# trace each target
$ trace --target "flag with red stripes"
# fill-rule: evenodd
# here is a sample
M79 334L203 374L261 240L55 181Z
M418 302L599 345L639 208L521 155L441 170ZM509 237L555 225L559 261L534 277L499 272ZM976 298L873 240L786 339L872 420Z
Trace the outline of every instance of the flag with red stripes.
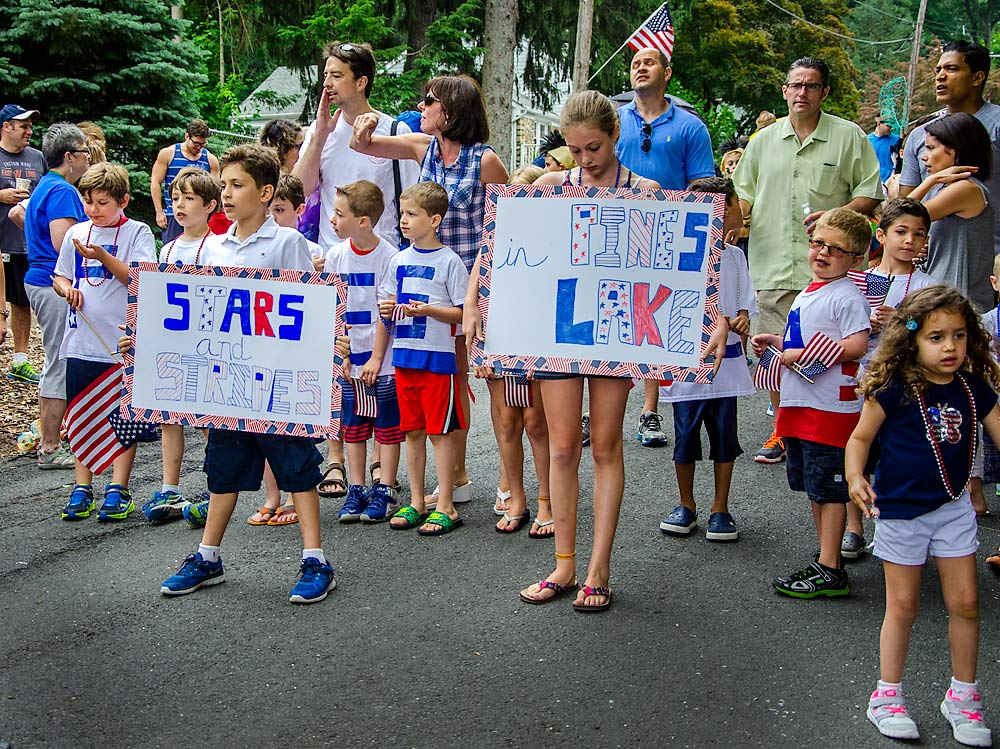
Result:
M530 408L532 404L531 381L524 375L516 375L512 376L508 375L503 377L504 383L504 392L505 404L509 407L526 408Z
M663 3L627 40L628 46L634 51L649 48L654 48L665 54L668 59L672 57L672 52L675 38L672 23L667 4Z
M760 389L771 391L780 391L781 357L782 352L773 346L769 346L760 356L754 375L754 386Z
M854 270L848 270L848 276L858 289L867 299L873 311L876 310L884 304L892 284L893 276L884 276L880 274Z
M355 414L360 417L375 418L378 412L377 391L377 384L367 385L359 378L352 378L352 382L355 398Z
M844 347L838 342L821 332L817 332L809 341L798 359L798 363L803 366L807 366L817 362L822 363L827 370L836 363L844 353Z
M93 473L100 474L113 463L116 457L124 452L129 445L123 444L116 431L113 416L117 416L120 404L123 379L123 370L120 364L112 364L69 404L66 413L66 419L69 445L75 456Z

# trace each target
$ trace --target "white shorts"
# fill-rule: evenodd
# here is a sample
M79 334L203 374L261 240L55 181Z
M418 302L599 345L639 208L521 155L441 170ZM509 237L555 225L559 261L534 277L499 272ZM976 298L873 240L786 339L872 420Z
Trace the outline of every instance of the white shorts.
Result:
M967 490L958 500L947 502L935 510L911 519L878 519L875 528L873 555L886 561L905 566L923 566L929 557L955 558L975 554L979 547L977 519Z
M42 341L45 354L45 361L39 385L41 397L65 400L66 394L65 372L66 368L65 360L60 360L59 353L63 340L68 307L65 299L57 294L52 286L44 287L25 285L26 292L42 333Z

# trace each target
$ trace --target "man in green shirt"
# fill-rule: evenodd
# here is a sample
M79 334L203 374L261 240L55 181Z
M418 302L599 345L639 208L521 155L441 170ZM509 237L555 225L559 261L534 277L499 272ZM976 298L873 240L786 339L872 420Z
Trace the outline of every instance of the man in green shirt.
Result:
M809 283L808 244L812 224L829 209L843 206L869 215L883 198L878 159L864 132L854 123L823 112L821 108L830 91L828 66L820 59L804 57L792 63L782 90L790 114L757 134L748 145L732 177L745 216L752 216L748 255L750 271L757 293L760 312L754 332L783 333L789 308L797 293ZM778 463L784 459L784 444L774 432L754 457L757 462ZM778 392L771 392L772 408L777 412Z

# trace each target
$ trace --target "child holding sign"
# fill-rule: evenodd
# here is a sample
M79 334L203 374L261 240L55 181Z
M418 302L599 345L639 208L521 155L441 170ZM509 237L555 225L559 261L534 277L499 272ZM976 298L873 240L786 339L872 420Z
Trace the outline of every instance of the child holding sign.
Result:
M822 214L809 241L808 258L814 279L793 301L783 337L764 333L753 337L752 345L759 358L770 346L781 350L781 374L777 434L786 440L788 484L793 491L805 491L811 503L820 549L819 557L801 571L773 580L775 591L796 598L849 595L849 581L841 559L841 545L846 523L847 485L844 479L844 448L860 416L861 404L856 393L859 359L866 353L870 326L870 305L847 274L853 264L866 254L871 240L871 226L865 217L849 209L837 208Z
M346 499L338 515L340 522L382 523L396 508L398 497L394 487L400 454L400 444L405 438L400 428L400 415L392 357L385 357L390 341L387 328L380 319L377 289L395 279L388 276L390 266L399 249L373 232L384 210L384 199L381 189L368 179L337 187L332 222L335 233L344 241L328 250L324 271L340 273L347 282L347 322L350 327L350 361L346 368L347 378L341 378L343 431L351 481ZM365 484L367 441L373 434L380 449L380 475L370 492ZM375 398L374 403L362 404L367 395Z
M396 370L396 387L400 413L400 429L406 433L407 470L411 489L411 503L399 509L390 521L392 529L403 530L415 527L420 535L435 536L446 534L464 524L453 503L453 480L462 434L468 422L461 404L454 336L460 323L469 274L459 256L437 239L437 230L448 207L448 194L438 183L422 182L408 188L400 195L401 231L412 245L393 256L379 292L381 316L396 321L392 363ZM427 515L424 488L427 436L433 445L439 482L436 510Z
M225 530L241 491L258 491L261 485L265 460L270 464L280 489L291 492L300 521L303 544L300 578L288 597L291 603L309 604L324 600L337 583L320 544L319 499L315 488L321 476L318 466L323 460L312 439L306 437L261 434L221 429L210 429L204 467L211 496L203 538L196 552L188 556L178 572L162 584L160 593L170 596L187 595L202 587L224 582L224 571L219 551ZM233 224L206 260L206 265L314 271L307 240L295 230L279 227L266 213L280 175L279 161L272 149L256 145L240 145L228 149L220 159L223 208Z
M220 206L221 191L217 177L200 168L186 167L180 171L171 183L170 188L175 222L183 228L183 233L164 245L160 253L160 262L188 265L204 265L206 256L219 244L219 237L210 231L208 221ZM207 511L207 500L191 503L180 492L180 471L185 449L184 426L175 424L161 424L163 474L161 487L142 508L151 525L161 524L184 516L193 527L203 526Z
M575 558L579 473L583 437L581 427L584 378L573 374L538 373L549 433L551 502L555 525L556 569L543 579L520 592L520 598L527 603L544 604L577 586ZM610 560L624 489L624 466L622 436L625 407L632 382L629 378L591 376L589 380L591 441L594 465L594 539L589 569L573 605L576 610L588 612L607 610L611 605ZM581 91L570 96L562 110L559 127L579 168L546 174L533 184L596 187L658 189L659 185L632 172L618 161L615 150L620 128L617 112L609 98L595 91Z
M88 517L95 508L92 467L99 471L105 460L103 451L95 451L90 440L75 441L73 435L82 431L97 432L101 422L108 421L107 409L88 394L100 389L90 387L108 373L109 368L121 369L114 350L108 348L117 340L118 326L125 321L129 263L155 261L155 243L151 230L141 222L129 220L123 212L129 201L129 179L125 167L105 162L90 167L78 183L88 221L76 224L67 232L60 249L53 281L54 291L65 298L70 308L60 353L67 366L67 425L75 451L75 486L60 516L65 520L79 520ZM124 521L135 508L128 486L138 441L155 439L155 431L141 426L123 425L107 436L111 449L126 448L114 458L112 480L106 486L98 518L100 522ZM76 408L88 399L92 406ZM83 418L92 422L81 428Z

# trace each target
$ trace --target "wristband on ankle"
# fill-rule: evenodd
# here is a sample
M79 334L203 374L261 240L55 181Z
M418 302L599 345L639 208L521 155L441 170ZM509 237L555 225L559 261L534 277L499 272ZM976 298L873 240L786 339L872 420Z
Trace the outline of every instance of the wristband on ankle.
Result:
M557 560L561 559L565 560L567 559L571 559L575 558L575 551L567 554L563 554L558 552L554 553Z
M540 496L536 499L538 499L538 501L544 501L549 502L550 500L550 498L548 497Z

